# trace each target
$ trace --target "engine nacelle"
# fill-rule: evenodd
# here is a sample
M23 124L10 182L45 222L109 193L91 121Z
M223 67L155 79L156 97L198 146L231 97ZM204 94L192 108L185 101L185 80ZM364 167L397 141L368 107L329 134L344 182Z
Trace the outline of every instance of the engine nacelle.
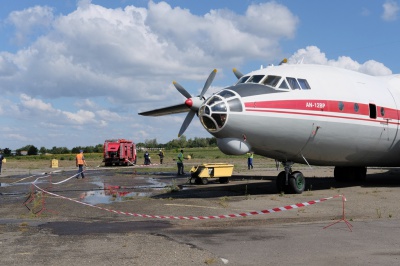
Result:
M242 139L232 138L219 138L221 139L217 139L217 144L219 149L224 153L228 155L242 155L247 153L251 151L251 148L249 144Z

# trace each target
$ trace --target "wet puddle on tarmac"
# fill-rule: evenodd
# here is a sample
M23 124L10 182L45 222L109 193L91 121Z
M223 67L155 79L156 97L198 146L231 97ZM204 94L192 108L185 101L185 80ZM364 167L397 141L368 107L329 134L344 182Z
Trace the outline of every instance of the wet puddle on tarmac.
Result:
M141 177L137 178L138 181L142 179L149 184L129 187L123 186L113 185L108 183L98 182L93 182L93 184L98 185L100 189L85 192L80 194L80 199L84 202L92 205L101 204L109 204L115 202L120 202L128 200L135 197L149 197L153 195L153 190L161 190L165 188L168 184L164 182L161 182L153 178L146 178Z

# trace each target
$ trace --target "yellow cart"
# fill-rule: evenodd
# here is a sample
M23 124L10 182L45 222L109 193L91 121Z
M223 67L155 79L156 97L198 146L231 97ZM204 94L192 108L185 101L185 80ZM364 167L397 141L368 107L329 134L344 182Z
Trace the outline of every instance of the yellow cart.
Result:
M220 183L228 183L229 179L228 178L232 176L233 170L234 165L230 164L222 163L205 163L207 164L202 164L197 166L193 166L190 171L191 175L189 182L192 183L192 179L194 179L196 184L201 184L205 185L208 183L208 179L211 178L218 178Z

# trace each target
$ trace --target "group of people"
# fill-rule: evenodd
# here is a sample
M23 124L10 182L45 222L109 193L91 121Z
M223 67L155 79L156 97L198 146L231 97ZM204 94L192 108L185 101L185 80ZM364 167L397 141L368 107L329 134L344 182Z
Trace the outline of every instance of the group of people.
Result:
M181 150L177 157L177 163L178 171L177 175L184 175L184 166L183 162L184 158L183 153L185 151ZM144 165L149 165L151 164L151 160L150 155L147 150L146 152L145 150L144 157ZM164 152L161 150L160 149L158 155L160 159L160 164L163 164L164 156Z
M150 165L151 163L151 159L150 155L148 151L145 151L144 156L144 165ZM160 160L160 164L163 164L164 154L165 153L161 150L160 149L158 155Z

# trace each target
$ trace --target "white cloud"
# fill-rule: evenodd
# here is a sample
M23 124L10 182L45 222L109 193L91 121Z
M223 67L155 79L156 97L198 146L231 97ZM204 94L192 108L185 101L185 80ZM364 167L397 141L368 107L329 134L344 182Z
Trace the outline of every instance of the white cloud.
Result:
M400 9L398 3L394 1L390 0L387 0L383 5L383 10L382 19L386 21L393 21L397 20L399 11Z
M276 3L268 3L249 6L245 14L241 15L225 10L214 10L203 16L198 16L178 7L173 8L165 2L155 3L150 1L148 9L128 6L123 9L110 9L82 0L75 11L66 15L52 16L50 8L34 8L12 13L9 19L16 24L26 18L27 14L36 19L36 26L43 19L42 25L51 25L51 29L27 47L8 57L0 56L0 70L14 69L13 78L3 82L0 75L0 81L7 90L19 91L34 96L38 95L56 98L61 97L111 97L118 102L138 102L151 99L155 100L175 97L175 90L167 90L160 94L159 88L170 82L173 72L176 79L204 80L212 65L219 68L236 65L247 59L262 57L266 59L276 57L279 52L279 39L292 37L299 21L287 8ZM255 27L251 25L263 25Z
M38 99L34 99L29 96L25 94L23 94L19 97L21 97L21 102L23 107L33 110L37 110L45 112L53 112L55 111L49 103L44 103L42 100Z
M7 138L19 141L29 141L29 138L26 136L19 134L15 134L9 133L11 134L6 134L2 136L6 139L7 139Z
M73 113L64 111L63 114L70 120L75 124L75 123L80 125L89 124L95 123L95 114L92 112L84 110L78 110L77 113Z
M28 38L31 34L44 28L49 28L53 20L53 9L49 7L45 6L36 6L20 11L15 11L11 12L7 19L7 22L12 24L16 29L14 38L16 43L20 45L24 44Z
M392 74L392 71L382 64L373 60L369 60L361 64L347 56L341 56L336 60L327 60L325 53L321 52L319 48L315 46L309 46L303 49L300 49L293 55L289 58L289 63L297 63L301 62L305 63L314 64L329 65L361 72L366 74L378 76L383 75L388 75Z
M122 119L122 118L118 113L112 112L108 110L98 110L97 112L96 110L96 115L102 119L106 120L107 121L121 121Z

